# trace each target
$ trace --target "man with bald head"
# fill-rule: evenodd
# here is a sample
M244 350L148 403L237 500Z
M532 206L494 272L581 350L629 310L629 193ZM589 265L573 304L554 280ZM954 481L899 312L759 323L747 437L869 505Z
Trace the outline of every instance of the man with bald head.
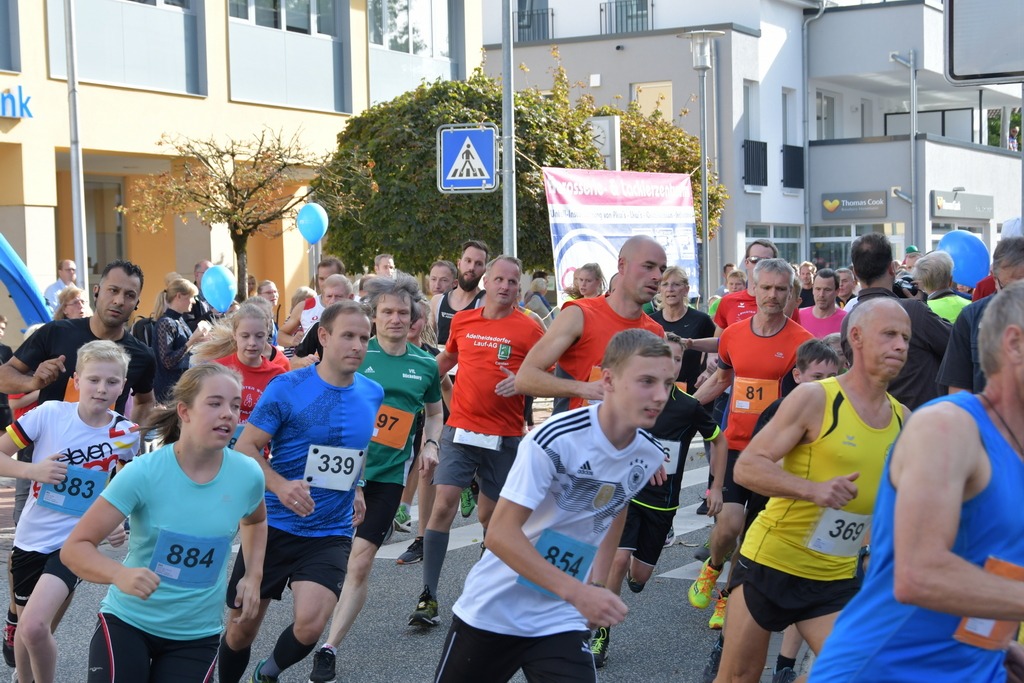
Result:
M618 331L640 327L663 337L664 329L642 311L643 305L650 302L658 292L667 259L664 248L650 236L639 235L629 238L619 252L616 287L608 295L574 300L567 302L539 343L530 351L516 377L515 386L517 393L540 397L568 397L568 403L556 401L555 412L580 407L591 401L599 401L604 397L599 366L609 341ZM557 362L568 378L558 377L547 371Z
M769 428L755 434L735 465L735 477L741 485L772 498L747 531L738 556L727 611L725 644L717 681L759 681L771 633L794 624L815 653L819 653L840 611L857 592L860 581L855 577L860 550L868 540L875 500L887 455L910 411L887 393L888 384L899 375L907 359L911 333L911 319L896 299L877 298L861 303L848 317L847 338L854 360L850 371L839 377L801 384L783 400Z

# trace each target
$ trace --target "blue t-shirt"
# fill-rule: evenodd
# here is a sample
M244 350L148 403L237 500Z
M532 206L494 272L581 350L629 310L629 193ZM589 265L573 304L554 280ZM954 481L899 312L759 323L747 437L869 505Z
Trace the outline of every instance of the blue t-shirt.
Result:
M877 496L871 533L872 556L862 588L841 613L830 636L814 664L812 681L828 683L927 681L935 683L970 681L1006 681L1003 651L989 651L954 640L953 636L962 618L894 600L894 515L897 493L891 483L887 461ZM939 398L932 402L952 402L973 416L991 465L990 481L984 490L962 504L958 529L952 548L954 554L980 567L991 556L1024 566L1024 537L1020 532L1024 516L1017 502L1024 487L1024 465L987 415L979 397L965 392Z
M250 416L249 423L271 435L271 468L288 481L303 479L310 444L355 449L366 449L373 434L374 422L383 399L383 390L379 384L356 373L352 385L339 388L320 379L315 365L278 376L270 382ZM354 489L346 492L314 487L309 490L316 508L304 519L280 503L276 495L268 491L265 495L269 526L295 535L307 537L353 536L352 511L355 494Z
M188 477L179 466L171 444L130 462L114 479L100 495L131 520L130 550L123 563L129 567L150 567L161 531L208 539L217 539L227 550L207 556L208 549L198 554L193 562L186 547L164 564L181 566L181 562L217 573L213 584L204 588L185 587L164 579L147 600L127 595L112 585L101 604L100 612L111 614L152 635L175 640L191 640L221 633L231 542L237 532L239 520L253 513L259 505L265 488L264 477L259 464L244 454L226 448L220 471L210 482L200 485Z

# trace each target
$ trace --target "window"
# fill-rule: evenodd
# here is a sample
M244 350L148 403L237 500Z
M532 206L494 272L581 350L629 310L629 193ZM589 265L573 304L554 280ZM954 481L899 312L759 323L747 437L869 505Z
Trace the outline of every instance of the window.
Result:
M340 11L348 6L345 0L228 0L229 14L231 18L251 22L258 26L285 30L296 33L311 35L315 25L317 35L339 36L339 26L341 18ZM191 2L193 0L159 0L165 3Z
M816 96L816 139L821 140L827 140L836 139L836 111L837 95L821 91L817 91Z
M801 239L802 225L778 225L748 224L746 228L746 246L758 239L771 239L779 251L779 257L790 263L798 263L802 261L801 254Z
M368 0L367 8L370 43L398 52L445 58L449 57L449 28L447 0Z
M172 7L188 10L191 9L191 0L127 0L131 2L153 6Z
M672 121L674 116L672 93L672 83L667 81L639 83L632 84L632 100L636 102L645 116L649 116L660 111L665 119Z
M892 243L894 256L902 253L904 237L904 223L880 223L878 224L832 225L812 225L810 229L810 260L819 269L849 267L851 262L851 244L856 237L872 233L879 233L887 235Z

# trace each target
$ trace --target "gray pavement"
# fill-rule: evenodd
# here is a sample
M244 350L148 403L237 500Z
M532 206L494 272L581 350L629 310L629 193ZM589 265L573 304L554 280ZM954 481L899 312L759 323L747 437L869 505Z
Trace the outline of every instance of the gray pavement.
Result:
M707 473L702 444L696 440L690 451L680 511L676 518L676 543L664 551L652 581L641 594L622 591L630 612L625 623L613 629L608 664L597 675L602 683L643 681L649 683L700 681L705 659L718 634L706 628L712 610L698 611L688 604L685 592L701 566L692 557L709 535L708 521L694 514ZM368 602L338 654L340 683L379 683L417 682L430 681L450 622L450 607L458 596L467 574L479 556L480 528L474 513L469 519L457 518L439 589L442 624L431 630L407 626L407 619L422 588L421 565L399 566L394 560L412 539L410 534L396 533L390 544L383 547L374 568ZM95 613L107 588L83 583L57 634L59 652L58 681L84 681L89 642L95 623ZM290 595L287 591L283 602L272 605L254 647L253 662L269 654L279 633L292 622ZM13 535L13 481L0 479L0 564L6 566ZM309 658L281 675L281 683L306 682L313 658ZM780 637L775 636L768 660L773 664ZM123 550L109 550L113 556L123 556ZM1 593L7 598L8 590L5 581ZM488 681L486 672L481 672L481 681ZM766 670L765 681L772 680Z

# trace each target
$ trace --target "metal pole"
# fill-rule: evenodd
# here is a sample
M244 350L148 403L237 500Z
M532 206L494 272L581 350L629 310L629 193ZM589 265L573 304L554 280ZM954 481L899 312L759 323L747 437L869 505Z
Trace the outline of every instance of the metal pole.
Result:
M911 123L910 146L911 229L910 236L914 241L910 244L921 245L923 241L923 234L919 233L918 201L919 195L917 184L917 166L916 138L918 127L918 122L916 56L915 51L912 47L909 51L911 90L910 113ZM929 250L925 245L925 253Z
M77 102L78 91L77 72L77 55L75 39L75 17L73 0L64 0L64 9L69 115L70 159L72 202L72 216L75 254L75 258L78 269L77 284L83 289L88 289L88 273L90 269L88 261L87 242L87 228L84 218L85 212L82 155L79 137Z
M515 162L514 83L513 56L512 13L511 0L503 0L502 37L502 70L503 76L502 99L502 174L503 208L503 253L514 257L517 253Z
M698 69L699 89L700 129L701 173L701 221L703 238L702 245L702 272L701 276L702 292L702 302L704 306L708 306L711 292L710 277L710 249L709 224L707 164L707 101L706 83L707 69Z

